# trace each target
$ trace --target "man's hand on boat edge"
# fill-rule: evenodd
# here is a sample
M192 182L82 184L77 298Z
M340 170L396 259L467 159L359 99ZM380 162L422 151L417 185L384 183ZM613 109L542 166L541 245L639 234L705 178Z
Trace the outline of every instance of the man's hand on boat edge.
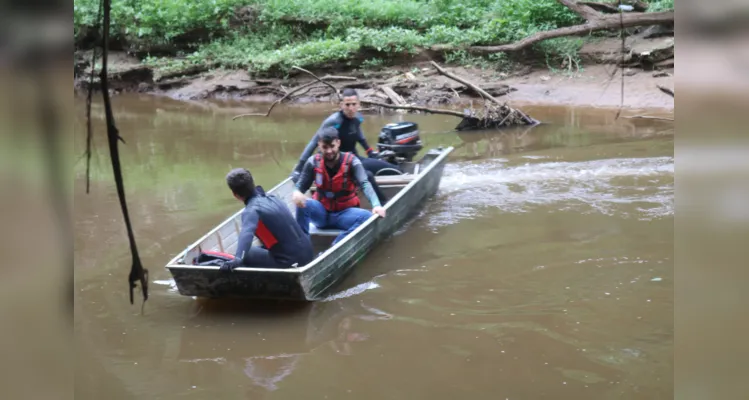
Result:
M386 211L384 207L380 206L376 207L373 207L372 212L382 218L385 218L386 214Z

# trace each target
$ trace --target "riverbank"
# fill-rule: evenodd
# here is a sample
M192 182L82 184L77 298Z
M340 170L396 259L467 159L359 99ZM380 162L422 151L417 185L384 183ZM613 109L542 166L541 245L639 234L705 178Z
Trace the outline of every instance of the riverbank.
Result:
M674 82L673 65L652 70L637 68L623 68L590 60L572 68L551 70L548 66L536 64L519 65L505 73L491 68L468 67L443 64L446 70L476 84L494 96L504 99L516 106L529 103L597 106L602 107L652 108L674 109L674 100L657 90L657 85L673 88ZM127 54L114 52L109 57L110 84L113 94L128 92L140 92L182 100L228 99L252 102L268 103L278 100L295 88L314 81L313 77L301 72L291 75L285 79L254 78L245 70L217 69L176 76L161 75ZM390 88L408 104L440 107L476 105L481 100L480 96L461 84L440 75L427 60L376 70L343 70L329 71L311 70L318 76L332 75L339 78L332 81L337 88L353 87L359 91L362 98L387 103L392 102L378 89L384 86ZM332 89L319 83L294 95L288 102L298 104L331 101ZM76 82L76 89L85 90L89 83L80 77ZM78 53L76 57L80 65L90 57L90 53ZM624 95L622 100L622 72L624 76Z

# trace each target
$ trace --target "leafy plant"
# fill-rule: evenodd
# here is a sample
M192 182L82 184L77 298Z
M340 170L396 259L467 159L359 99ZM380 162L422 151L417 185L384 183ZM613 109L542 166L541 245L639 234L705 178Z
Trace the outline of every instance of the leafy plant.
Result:
M177 58L146 57L145 62L162 71L174 71L206 64L236 68L245 68L258 72L274 70L285 71L292 65L312 66L349 59L358 51L374 51L378 54L364 63L371 66L384 65L389 57L418 53L423 48L435 45L452 45L455 50L446 54L447 61L499 70L510 65L508 54L496 54L481 56L470 55L462 49L472 45L492 45L513 42L539 31L573 25L583 22L580 17L554 0L375 0L354 2L349 0L112 0L112 38L147 52L158 46L175 48L186 53ZM577 54L583 40L575 38L561 38L538 43L530 48L545 57L550 67L575 65L579 60ZM89 28L94 25L98 10L98 0L74 0L74 36L86 35ZM673 10L674 0L652 0L648 11ZM242 21L235 17L240 9L245 17L248 9L251 15Z

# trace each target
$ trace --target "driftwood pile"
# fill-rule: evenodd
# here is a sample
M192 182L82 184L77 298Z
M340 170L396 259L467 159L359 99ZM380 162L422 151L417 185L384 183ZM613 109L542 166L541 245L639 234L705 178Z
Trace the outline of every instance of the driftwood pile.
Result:
M450 96L461 97L457 89L467 90L479 95L483 100L483 107L477 109L471 108L462 111L429 107L413 102L409 103L403 95L408 93L411 100L419 100L417 89L419 85L412 74L406 72L404 80L378 83L370 81L360 81L353 77L329 75L319 77L307 70L295 66L294 69L311 75L315 80L298 86L292 89L285 89L286 93L272 104L265 113L255 113L236 115L233 119L251 116L267 117L278 104L295 97L320 95L322 89L328 94L333 93L331 99L340 100L340 91L346 88L367 89L360 92L361 104L369 111L384 112L384 110L396 110L403 112L450 115L462 119L454 129L461 131L465 130L494 129L506 127L538 124L539 122L517 109L512 108L505 102L500 101L494 96L501 96L516 90L506 85L493 85L485 90L461 77L448 72L435 62L431 62L436 72L458 83L455 87L448 87ZM450 102L449 98L440 99L437 95L437 102ZM436 100L433 93L429 96L432 103Z

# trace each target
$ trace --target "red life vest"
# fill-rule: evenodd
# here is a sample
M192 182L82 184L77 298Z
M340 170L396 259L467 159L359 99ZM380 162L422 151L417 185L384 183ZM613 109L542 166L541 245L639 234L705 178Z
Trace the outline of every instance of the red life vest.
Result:
M315 184L316 186L315 199L321 202L325 209L330 212L341 211L348 208L357 207L361 204L356 192L357 187L349 175L350 168L354 157L353 153L343 152L340 154L343 158L341 165L336 174L331 179L327 172L322 155L318 153L315 157Z

